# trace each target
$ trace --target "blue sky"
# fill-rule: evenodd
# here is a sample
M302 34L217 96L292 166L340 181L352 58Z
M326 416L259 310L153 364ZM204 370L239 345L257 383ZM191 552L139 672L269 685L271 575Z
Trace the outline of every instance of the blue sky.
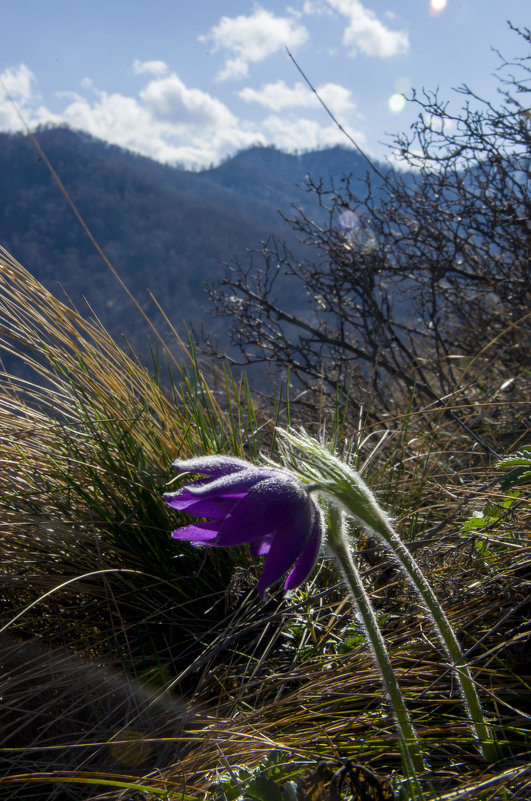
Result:
M391 134L408 128L416 113L411 104L401 102L402 92L439 88L440 97L461 103L451 89L466 81L479 95L495 98L497 84L492 75L500 61L491 48L496 48L509 58L524 54L522 41L506 25L508 18L515 26L529 24L529 0L264 0L259 2L203 0L0 0L3 33L0 60L0 131L21 129L20 118L6 95L7 90L30 128L43 123L64 123L158 160L198 168L209 166L254 143L272 144L291 153L346 142L305 85L286 53L286 46L344 126L372 156L383 157Z

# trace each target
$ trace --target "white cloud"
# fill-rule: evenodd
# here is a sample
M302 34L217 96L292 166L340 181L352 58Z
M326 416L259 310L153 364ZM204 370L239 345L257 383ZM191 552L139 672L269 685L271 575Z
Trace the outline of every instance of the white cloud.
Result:
M19 130L24 127L21 117L29 124L36 125L47 120L48 112L40 104L40 98L35 92L35 78L33 73L22 63L17 67L7 68L0 76L0 130L9 131Z
M25 64L21 64L18 68L9 68L1 74L2 83L3 87L16 102L25 102L31 97L33 90L33 86L35 79L31 71L27 68Z
M340 144L347 144L344 134L333 124L324 126L309 118L292 117L285 115L271 115L262 122L261 127L268 141L284 151L302 151L329 147ZM365 137L361 131L351 130L352 134L361 147L366 147Z
M143 62L138 59L134 61L132 69L135 74L139 74L164 75L168 72L169 68L167 64L164 61L158 60L147 61Z
M254 144L270 144L289 151L300 151L343 143L343 136L336 126L323 124L299 115L295 109L316 107L314 94L302 82L289 87L282 81L264 85L259 92L249 88L239 94L245 99L258 104L272 112L263 119L239 119L217 98L197 88L189 87L174 73L148 79L137 95L129 96L116 92L101 91L90 79L83 80L78 92L69 90L56 93L55 104L61 105L60 111L53 112L42 104L36 89L34 76L25 66L8 70L2 75L26 122L32 128L42 123L63 124L85 131L96 137L163 162L182 164L190 168L204 168ZM354 106L349 90L337 84L329 83L318 87L323 99L336 111L343 111L351 128ZM0 130L22 130L23 125L13 106L0 91ZM363 136L353 129L353 133L362 144Z
M236 149L247 147L259 139L254 131L239 130L237 118L221 103L207 94L195 89L187 89L174 74L165 79L151 82L140 94L139 99L114 93L99 92L93 102L85 98L68 105L61 114L61 120L73 127L87 131L92 135L163 162L180 163L193 168L199 168L216 162Z
M66 124L75 129L83 130L96 137L163 162L183 164L191 168L202 168L253 144L268 144L259 126L239 121L221 101L198 89L188 87L174 74L150 81L136 97L100 91L89 78L82 81L80 92L66 91L56 93L56 99L65 101L62 110L56 113L40 104L40 99L35 90L35 78L29 69L23 66L6 70L1 76L26 123L31 129L42 123ZM9 131L23 130L24 126L16 110L0 88L0 130Z
M360 52L366 55L386 58L407 53L409 49L409 38L406 30L392 30L379 20L374 12L364 6L360 0L325 0L329 7L346 17L348 21L347 27L345 28L342 41L344 46L349 49L351 55L356 55ZM312 0L306 0L304 10L310 14L323 13L323 3Z
M306 28L287 17L278 17L259 6L250 16L242 15L234 18L222 17L219 23L206 35L199 37L202 42L212 42L214 51L222 50L226 53L225 66L218 76L218 80L242 78L248 74L249 64L263 61L285 46L292 48L307 41L308 35Z
M326 0L305 0L303 7L303 12L307 14L315 15L319 15L330 14L331 10L327 4Z
M187 87L174 73L166 77L150 81L137 98L114 93L96 91L94 99L83 98L66 106L60 118L74 128L80 128L95 136L164 162L181 163L194 168L208 165L233 152L235 147L247 147L257 139L256 134L238 130L238 120L222 102L200 90Z
M235 126L238 121L223 103L210 95L198 89L186 87L176 74L172 73L168 77L150 82L146 88L140 92L140 97L144 104L150 111L154 119L166 121L174 124L205 128Z
M97 91L97 90L92 79L88 77L84 77L81 81L81 87L84 89Z
M255 102L274 111L279 111L283 109L300 107L307 108L317 108L319 104L317 97L306 85L301 82L296 83L293 87L289 87L282 79L276 82L263 85L259 91L248 87L239 92L238 96L248 102ZM336 113L351 111L355 108L350 91L338 84L328 83L317 87L317 92L324 102Z
M332 112L336 114L348 112L354 110L356 105L352 99L350 90L336 83L328 83L317 87L317 91L322 100L325 102Z

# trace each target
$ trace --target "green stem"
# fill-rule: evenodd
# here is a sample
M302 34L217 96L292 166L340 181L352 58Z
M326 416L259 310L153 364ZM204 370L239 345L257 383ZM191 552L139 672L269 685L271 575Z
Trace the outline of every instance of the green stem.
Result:
M380 537L398 562L417 590L431 616L460 687L472 728L481 754L486 761L493 762L500 758L500 751L492 728L486 723L477 692L469 669L454 631L432 589L415 560L398 536L370 490L360 475L326 448L304 433L297 435L292 432L284 432L286 442L302 450L305 455L302 461L303 469L301 477L308 482L308 491L320 493L344 509L362 527Z
M371 527L376 535L382 537L388 547L416 588L434 622L442 643L450 659L452 668L460 685L466 708L481 754L486 761L493 762L500 758L498 745L492 731L486 723L477 692L469 668L464 659L463 653L454 631L431 587L414 558L383 514L381 521Z
M350 591L363 623L364 629L380 671L382 680L391 706L397 721L406 776L414 781L416 772L422 772L425 768L417 736L404 701L399 685L389 659L389 655L372 606L364 587L358 570L353 560L350 548L343 530L342 513L333 506L329 510L329 529L327 542L341 570L346 584Z

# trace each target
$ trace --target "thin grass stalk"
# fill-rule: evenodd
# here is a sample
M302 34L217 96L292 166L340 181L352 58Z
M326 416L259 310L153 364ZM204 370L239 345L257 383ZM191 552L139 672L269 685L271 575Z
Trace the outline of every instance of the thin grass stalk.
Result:
M131 790L136 794L143 793L160 797L165 801L172 799L179 799L179 801L197 801L197 796L183 793L181 788L176 789L175 794L165 786L161 788L154 785L141 784L135 777L131 777L131 781L126 780L130 777L118 775L114 778L109 778L114 774L82 774L74 775L59 771L34 773L10 775L2 780L6 785L51 783L57 785L66 784L73 784L95 786L99 785L120 790Z

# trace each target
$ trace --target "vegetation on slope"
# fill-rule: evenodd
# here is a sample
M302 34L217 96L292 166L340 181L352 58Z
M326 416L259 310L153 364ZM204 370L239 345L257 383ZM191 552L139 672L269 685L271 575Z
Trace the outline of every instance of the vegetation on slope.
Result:
M25 370L0 375L1 670L0 674L1 792L6 799L147 798L283 801L389 800L406 795L398 737L359 621L326 553L308 584L286 598L279 591L262 604L255 593L259 565L246 551L198 550L171 540L169 533L186 519L164 505L162 491L175 485L169 464L179 455L226 453L254 460L277 456L276 423L320 431L366 480L393 518L398 533L418 559L458 636L501 754L495 763L481 760L446 660L422 605L371 537L358 538L354 556L370 595L428 767L417 776L416 799L524 801L529 798L531 694L530 557L529 311L504 317L505 286L488 263L496 302L489 306L486 292L477 293L478 315L441 317L434 322L437 348L422 351L422 339L411 339L417 348L388 395L376 391L383 376L358 371L353 382L335 385L317 354L301 398L289 383L275 398L259 398L244 382L210 368L207 379L192 346L180 345L179 358L154 328L154 369L146 371L132 350L124 351L96 318L87 319L67 302L61 302L4 250L0 259L0 346L4 354L23 362ZM516 281L522 280L528 238L518 239ZM516 133L529 137L528 120L518 106ZM450 280L442 289L458 305L459 297ZM520 174L513 179L523 190L528 184ZM462 310L475 308L467 294ZM437 397L426 396L425 378ZM281 366L297 370L296 359Z

